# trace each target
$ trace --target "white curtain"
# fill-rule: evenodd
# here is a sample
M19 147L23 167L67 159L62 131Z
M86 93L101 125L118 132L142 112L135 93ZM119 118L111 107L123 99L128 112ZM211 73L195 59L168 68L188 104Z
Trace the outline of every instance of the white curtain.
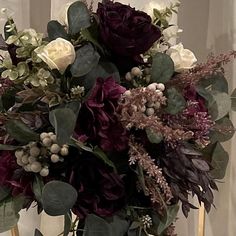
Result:
M179 25L184 31L179 40L183 42L186 47L194 51L200 61L206 58L207 54L211 51L218 53L232 49L236 49L236 17L234 17L236 10L236 4L235 0L200 0L196 1L185 0L181 0L182 5L179 14ZM236 160L233 156L236 154L235 137L230 143L224 144L231 156L227 174L222 184L219 184L219 193L215 193L216 198L215 201L216 209L212 209L211 213L206 218L206 236L236 236L236 189L234 185L236 178ZM63 4L75 1L73 0L0 0L0 8L4 7L8 8L15 13L14 18L19 29L33 27L39 31L44 32L46 28L46 23L50 17L55 19L59 10ZM59 217L56 219L49 217L44 214L40 217L37 214L35 209L31 209L26 215L23 210L19 224L21 236L32 236L33 228L40 228L45 236L54 236L59 234L62 230L63 219ZM180 213L177 225L178 236L197 236L198 215L198 211L192 211L187 221ZM236 72L236 63L227 67L226 75L230 79L231 87L236 87L236 82L235 78ZM140 9L144 9L150 0L122 0L122 2L130 4ZM2 29L4 22L0 17L0 29ZM0 235L3 236L10 236L9 232ZM236 117L233 115L234 124L236 125ZM98 2L96 0L94 6L95 8Z

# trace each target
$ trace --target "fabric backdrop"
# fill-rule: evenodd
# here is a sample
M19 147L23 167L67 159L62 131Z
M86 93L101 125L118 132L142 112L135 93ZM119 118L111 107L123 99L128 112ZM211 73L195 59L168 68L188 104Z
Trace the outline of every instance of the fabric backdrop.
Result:
M232 49L236 49L236 16L236 4L235 0L181 0L182 4L178 16L178 24L184 31L178 40L183 42L186 48L192 49L200 61L206 58L209 52L220 53ZM225 144L227 150L230 154L230 162L228 168L227 174L222 184L219 182L219 193L215 194L216 198L215 201L216 209L212 209L212 211L206 218L206 236L236 236L236 190L235 186L236 174L236 160L234 156L236 152L236 146L232 144L236 143L236 136L231 142ZM0 0L0 8L6 7L14 13L14 18L19 29L32 27L38 30L36 31L44 32L46 28L46 24L50 18L55 19L59 10L63 4L74 1L69 0ZM41 229L45 236L55 236L62 231L63 218L54 218L44 215L38 216L35 209L31 209L26 213L22 211L19 225L21 236L32 236L33 229L37 228ZM180 214L177 223L177 230L180 236L197 236L198 211L192 212L187 220ZM236 87L236 63L227 67L226 75L230 79L231 87ZM122 0L122 2L130 4L142 10L149 4L150 0ZM2 31L4 20L0 17L0 32ZM10 232L0 234L0 236L10 236ZM234 124L236 125L236 116L233 115ZM98 1L94 1L95 8Z

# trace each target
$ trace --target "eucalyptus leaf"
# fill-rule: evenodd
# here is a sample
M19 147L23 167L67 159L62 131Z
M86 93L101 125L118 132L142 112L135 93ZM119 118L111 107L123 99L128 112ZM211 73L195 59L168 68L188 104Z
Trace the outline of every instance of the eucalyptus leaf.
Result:
M219 143L216 143L214 150L212 154L212 160L211 164L213 168L213 169L210 173L212 177L212 178L217 179L223 179L225 175L227 166L228 165L229 157L228 153L224 150L223 146Z
M156 133L152 130L148 128L147 130L146 128L146 133L148 138L150 142L156 144L160 143L163 139L163 135L160 133Z
M227 93L223 93L216 91L212 91L211 93L213 97L214 101L214 103L209 105L208 108L209 112L212 117L212 119L216 121L217 120L221 119L227 115L230 112L231 108L231 101L230 97ZM216 109L214 108L217 108L217 114L215 113Z
M174 64L171 58L167 54L163 53L157 53L153 58L152 68L151 77L151 81L154 82L165 83L169 81L173 75L174 73Z
M47 26L47 28L48 36L51 41L56 39L59 38L63 38L67 40L69 40L69 37L65 29L58 21L54 20L51 21L50 20Z
M163 233L165 229L171 225L171 223L173 223L177 216L177 214L179 210L179 206L177 204L172 206L167 206L167 209L163 218L160 219L160 222L158 226L158 234L159 234Z
M89 11L87 7L84 3L80 1L75 1L77 2L72 3L69 8L67 12L69 28L69 32L71 35L75 35L79 33L82 29L88 28L91 24L90 15Z
M226 116L221 119L216 121L214 126L210 131L209 135L211 143L222 142L224 142L230 140L233 136L235 132L235 129L233 124L231 120Z
M1 202L7 197L8 197L11 191L11 190L6 187L2 186L0 186L0 202Z
M32 141L39 141L39 134L38 134L33 131L27 126L22 122L18 120L12 120L14 119L7 121L5 125L7 132L10 136L19 142L23 144L27 144Z
M67 144L69 141L74 131L77 119L77 117L73 111L71 109L67 108L61 108L53 110L49 113L49 118L52 125L55 129L55 130L57 137L58 142L60 145Z
M167 106L165 110L168 113L172 115L175 115L182 111L186 106L186 102L183 96L174 88L171 88L167 89Z
M235 88L231 95L231 99L232 105L231 107L233 111L236 111L236 90Z
M75 203L77 199L77 191L69 184L64 182L58 181L51 181L44 186L42 193L42 202L43 208L46 213L51 216L55 216L64 215L68 213Z
M13 105L14 107L14 105L16 101L16 93L15 91L10 89L11 90L6 91L1 97L1 102L3 107L5 111L8 111Z
M92 69L96 67L98 63L100 58L99 54L95 51L94 47L90 44L86 44L78 49L76 52L76 58L74 62L71 66L70 72L71 71L73 77L80 77L85 75L89 73Z
M83 236L123 236L127 232L129 227L129 223L125 220L117 216L113 216L109 222L102 218L92 214L91 214L87 216L85 220L85 226Z

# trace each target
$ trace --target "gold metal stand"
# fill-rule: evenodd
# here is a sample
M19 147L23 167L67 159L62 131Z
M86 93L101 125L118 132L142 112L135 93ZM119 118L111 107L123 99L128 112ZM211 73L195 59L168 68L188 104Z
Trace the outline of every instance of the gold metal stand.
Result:
M11 236L19 236L19 234L18 225L17 225L12 229L11 230Z
M203 204L202 204L199 209L198 225L198 236L205 236L205 209Z

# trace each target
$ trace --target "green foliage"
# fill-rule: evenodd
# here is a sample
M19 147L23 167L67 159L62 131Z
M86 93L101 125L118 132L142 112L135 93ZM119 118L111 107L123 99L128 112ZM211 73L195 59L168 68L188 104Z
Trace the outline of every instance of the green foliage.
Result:
M36 200L40 203L42 203L42 193L44 185L43 180L41 176L35 175L35 178L33 184L33 190Z
M9 190L11 189L6 188L8 187L0 186L0 202L1 202L8 197L11 191Z
M72 223L72 215L70 211L69 213L65 214L64 217L64 229L63 236L65 236L69 235L70 231L71 231Z
M163 135L161 133L157 133L153 132L154 131L150 129L146 129L146 133L148 138L150 142L156 144L160 143L163 139Z
M160 219L160 217L156 215L152 216L158 219L153 221L155 222L155 221L159 222L157 228L157 234L160 235L174 222L177 216L177 214L179 210L179 206L176 204L177 205L167 206L166 209L165 213Z
M54 40L60 37L61 38L65 38L63 39L69 40L69 37L64 27L57 21L55 20L53 20L48 23L47 28L48 36L50 40Z
M19 212L22 208L23 207L24 199L20 197L15 197L17 198L11 198L7 199L0 204L0 233L7 231L14 227L17 223L19 219Z
M86 217L84 231L85 229L83 236L117 236L126 235L124 234L128 231L129 225L129 224L126 220L122 219L118 216L113 216L113 217L109 219L109 222L102 218L92 214L91 214Z
M15 104L16 99L15 94L16 96L16 93L14 89L10 89L8 90L2 95L1 99L1 103L4 110L7 111Z
M216 179L223 179L225 175L227 166L228 165L229 157L228 153L224 150L223 146L218 142L214 145L214 147L211 158L212 158L211 164L213 168L213 169L210 173L213 178Z
M79 33L82 29L88 28L91 24L90 19L90 15L89 11L84 3L80 1L77 1L70 5L70 6L67 13L68 16L69 32L71 35L75 35Z
M58 143L62 145L68 143L74 131L77 119L77 115L71 109L67 108L57 108L59 109L52 110L49 114L49 118L52 125L55 129L55 132L57 136Z
M20 148L20 146L8 145L0 144L0 150L10 151L14 151Z
M231 95L231 100L232 104L231 109L234 111L236 111L236 90L235 88Z
M94 47L90 44L87 44L83 46L76 51L76 58L74 62L71 66L71 72L73 77L80 77L85 75L89 73L92 69L96 67L98 63L100 58L99 54L95 51Z
M180 93L173 87L168 89L167 90L167 106L165 110L168 113L172 115L175 115L182 111L186 106L186 102L184 98L181 93Z
M17 31L14 21L12 18L9 18L5 24L4 27L4 35L6 41L10 36L14 35ZM10 29L12 30L9 30Z
M174 64L171 58L167 54L161 53L157 53L153 58L151 76L151 82L155 82L164 83L168 82L173 75L174 73Z
M235 132L235 130L232 121L226 116L219 120L217 120L215 125L212 130L211 130L209 135L211 143L220 142L224 142L230 140L233 136Z
M23 144L27 144L32 141L39 141L39 134L38 134L33 131L27 126L22 122L18 120L15 120L11 119L13 120L8 120L5 125L7 132L10 136L19 142Z
M42 194L42 203L44 211L49 215L54 216L64 215L68 213L75 203L77 199L77 191L69 184L63 182L57 181L51 181L44 186Z

